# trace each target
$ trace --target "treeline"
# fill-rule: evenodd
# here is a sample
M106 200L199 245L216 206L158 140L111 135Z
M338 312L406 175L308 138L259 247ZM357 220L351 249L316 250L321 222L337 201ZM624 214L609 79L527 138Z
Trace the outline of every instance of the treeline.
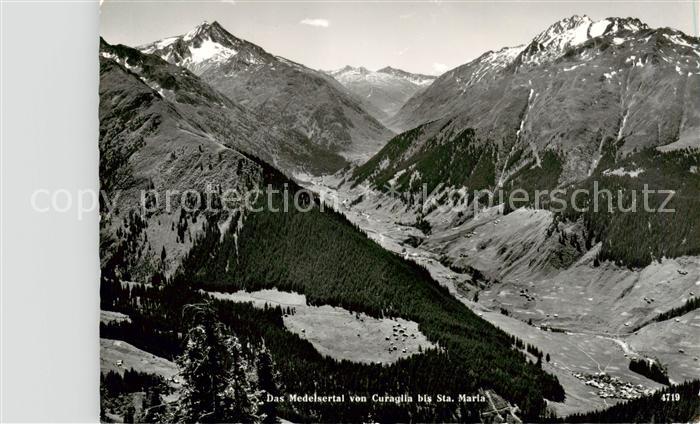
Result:
M659 322L664 321L680 316L684 315L687 313L700 308L700 297L694 297L687 300L683 305L669 310L658 315L654 319L654 321Z
M278 308L259 309L247 303L233 303L229 301L212 300L222 321L232 327L243 343L258 343L263 340L273 359L280 378L280 391L284 394L318 393L323 394L346 394L346 403L277 403L280 415L292 421L307 422L355 422L370 419L383 422L478 421L481 404L428 404L356 403L349 400L349 395L394 394L409 394L415 397L420 393L443 393L452 395L477 389L476 381L464 386L464 379L458 374L467 371L462 367L454 369L447 353L436 350L425 350L423 354L401 359L390 365L364 364L334 359L320 354L309 342L286 330L282 320L282 311Z
M666 388L653 394L636 399L620 403L604 410L581 414L570 415L558 421L570 423L590 423L594 422L613 423L668 423L695 422L700 416L700 400L698 396L700 392L700 380L694 380Z
M640 268L660 259L700 254L700 174L700 150L691 148L669 152L661 152L655 149L645 149L621 160L617 159L621 142L610 139L603 142L603 154L593 175L582 181L566 188L566 193L552 197L543 196L539 205L535 205L535 190L554 190L564 169L562 160L555 151L544 151L539 167L524 167L512 175L504 185L504 200L518 188L528 192L528 199L513 205L506 201L504 214L518 207L566 208L557 212L557 219L584 222L586 239L582 243L587 249L599 242L603 244L595 263L611 261L621 266ZM356 184L369 180L378 190L386 190L390 180L394 180L394 186L408 205L414 203L413 195L426 183L429 194L441 186L467 187L469 191L494 188L496 156L491 144L478 141L472 129L435 135L427 139L418 151L405 156L410 147L431 128L431 122L397 136L369 161L355 170L353 177ZM508 169L522 161L524 151L515 150L507 162ZM617 169L642 172L637 176L618 175L608 172ZM572 202L574 191L585 189L576 195L576 206ZM475 200L468 195L462 200L466 204ZM442 204L451 199L443 196L437 202ZM669 212L658 211L663 206Z
M410 156L405 156L414 142L428 130L433 123L428 123L396 136L374 157L354 171L353 178L356 184L368 180L379 190L386 191L391 181L399 171L405 171L395 179L394 189L401 193L406 203L413 204L413 194L420 194L424 184L428 194L441 186L467 187L471 192L494 187L496 174L495 165L497 157L496 149L492 143L485 143L477 139L475 131L470 128L455 133L451 130L445 133L438 133L425 141L417 152L411 151ZM448 198L441 198L440 202L445 202ZM451 123L447 122L443 129Z
M313 210L307 214L292 209L288 213L264 211L247 215L236 246L232 228L222 239L215 221L205 225L204 235L198 240L175 277L160 287L126 285L102 280L102 308L122 312L130 316L132 323L103 325L102 335L127 341L148 351L160 349L165 357L179 357L183 352L183 336L188 330L181 314L185 305L209 301L215 310L217 318L253 352L264 344L279 372L279 393L375 393L400 394L435 393L458 394L482 388L492 389L520 407L524 420L537 421L545 418L545 398L561 402L565 394L557 380L540 369L542 354L537 348L503 332L477 317L434 281L425 269L382 249L335 212ZM375 317L400 316L418 322L420 330L440 347L387 365L363 364L336 360L320 355L310 343L285 329L280 308L255 308L251 305L210 299L199 293L198 289L214 289L222 291L253 290L272 287L304 293L311 304L329 304L367 313ZM481 404L367 404L349 402L345 404L277 404L281 416L294 421L337 422L365 420L401 422L416 421L478 421ZM265 167L266 182L277 184L294 184L273 170ZM657 422L664 417L680 416L678 410L668 409L656 416ZM536 363L528 361L522 349L537 357Z
M124 371L123 375L117 372L111 370L106 373L101 373L100 378L100 386L110 394L114 396L120 394L144 391L149 391L154 389L160 392L168 393L170 390L162 376L136 371L132 369L128 369Z
M375 155L362 165L356 168L353 172L353 178L355 186L369 179L380 189L384 186L381 181L386 182L398 171L398 167L390 166L389 170L380 175L381 168L380 164L384 162L392 165L397 163L399 159L406 151L419 137L423 135L429 124L425 124L397 135L393 138Z
M504 206L504 214L507 214L518 208L527 207L537 207L547 209L552 199L543 195L541 199L537 199L536 191L553 191L558 185L559 179L563 170L563 162L556 152L549 150L542 154L540 166L529 165L523 167L508 179L504 187L504 199L506 199ZM510 162L515 159L519 161L523 152L519 150L514 153L514 158L512 156L506 169L512 166ZM515 190L523 190L527 193L526 200L519 201L519 199L526 197L522 193L516 194Z
M148 318L144 318L132 311L133 317L130 322L126 321L106 323L100 323L100 338L122 340L128 342L138 348L153 354L173 361L178 354L179 354L182 340L175 330L155 324Z
M100 375L100 422L112 422L108 418L108 414L121 416L120 422L129 423L139 422L148 423L159 422L160 417L157 413L158 409L164 407L162 396L170 394L173 390L161 376L136 371L129 369L122 375L114 371L109 371ZM142 392L145 396L132 397L133 393ZM139 406L138 411L135 404Z
M245 346L266 346L278 370L281 393L367 393L394 394L442 393L454 395L490 388L519 407L524 418L534 421L545 413L545 399L564 401L564 391L555 377L546 373L517 347L523 343L479 318L431 278L427 270L381 248L339 214L329 210L321 212L315 198L301 196L304 201L316 204L311 212L304 213L292 208L286 213L266 210L246 215L242 230L232 229L221 238L216 217L205 223L204 234L196 242L175 276L158 286L122 285L114 272L104 269L101 290L102 309L119 311L129 315L132 321L101 325L101 337L119 339L167 358L182 356L187 325L183 320L183 307L206 300L198 289L226 290L276 288L304 293L311 304L329 304L378 317L402 317L417 321L420 329L438 348L386 365L351 363L321 356L311 344L286 330L282 321L282 310L278 308L255 309L251 305L212 301L218 317ZM478 421L481 404L436 403L430 404L351 403L343 404L285 404L283 416L296 421L336 422L366 420L391 421ZM280 188L287 183L291 197L299 188L272 167L263 166L265 182ZM273 201L281 203L283 199L278 196Z
M182 319L184 305L209 301L215 308L217 317L239 337L241 344L255 350L264 344L272 357L279 375L281 393L331 393L364 394L381 393L396 394L443 393L455 396L493 385L483 377L475 373L472 361L479 367L490 366L476 358L465 360L451 351L427 350L422 354L398 361L391 365L361 364L324 357L307 341L285 329L282 316L289 308L255 308L250 304L208 299L182 281L178 283L170 282L161 287L103 283L102 308L116 310L129 315L131 321L101 325L101 337L124 340L142 349L173 360L182 355L187 325ZM344 422L371 417L385 421L403 422L412 421L478 421L481 404L368 404L347 402L343 404L278 404L281 416L300 422ZM509 381L506 364L490 364L501 370L503 381ZM521 347L525 346L522 341L508 336L508 342ZM113 395L105 394L107 405ZM114 408L127 415L122 408Z
M630 360L629 369L632 371L645 376L661 384L669 385L670 383L665 369L656 361L651 361L644 358L638 359L634 358Z

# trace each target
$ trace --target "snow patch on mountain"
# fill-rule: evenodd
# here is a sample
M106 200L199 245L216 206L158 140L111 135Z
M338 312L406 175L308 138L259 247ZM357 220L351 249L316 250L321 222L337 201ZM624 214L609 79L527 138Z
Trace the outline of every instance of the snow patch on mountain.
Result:
M631 178L637 178L640 174L644 173L644 169L639 168L632 170L626 170L623 168L619 168L612 170L607 170L603 171L603 175L608 176L612 175L621 177L623 176L627 176Z
M151 54L157 50L163 49L171 45L179 40L179 37L175 36L174 37L170 37L153 43L147 46L142 50L144 53Z
M592 37L597 37L603 35L611 22L607 19L604 19L596 22L594 22L590 25L589 34Z
M210 60L216 62L222 62L237 54L236 50L228 48L207 38L201 42L201 44L197 47L191 46L189 49L191 55L189 59L192 64L199 64L205 61Z
M239 39L229 33L216 22L210 23L205 22L183 35L165 38L139 47L142 52L157 55L169 62L186 68L198 75L202 75L205 71L225 63L235 57L240 61L254 65L264 63L266 54L263 50L244 40Z
M399 69L391 67L384 67L386 68L379 69L377 73L392 75L396 77L402 78L414 84L422 86L426 86L432 83L436 78L435 76L431 75L420 74L412 73Z

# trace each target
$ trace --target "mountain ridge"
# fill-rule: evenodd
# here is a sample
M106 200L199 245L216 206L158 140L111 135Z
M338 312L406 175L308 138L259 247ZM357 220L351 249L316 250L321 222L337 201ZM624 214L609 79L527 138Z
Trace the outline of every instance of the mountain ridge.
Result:
M307 139L306 144L323 155L341 155L346 162L360 161L377 151L393 134L365 110L365 105L335 80L327 75L285 58L270 53L261 47L235 36L215 22L202 24L185 34L168 38L140 46L141 51L159 56L169 62L188 69L226 96L265 119L274 119L277 125L297 132ZM303 161L296 161L298 166L287 168L289 172L316 172L319 167L332 172L348 164L337 161L336 165L323 167L319 160L308 158L313 166L304 168Z
M446 72L437 78L430 90L414 95L388 124L396 128L405 130L420 124L446 116L448 110L453 109L454 105L447 107L426 102L426 98L438 96L438 91L451 89L443 86L450 80L454 80L453 84L460 86L451 90L465 92L471 86L485 78L499 78L498 72L516 73L525 72L539 66L543 66L561 59L572 49L583 48L591 40L606 38L615 43L624 44L627 36L632 38L637 34L659 31L670 31L683 44L696 39L679 31L666 28L653 29L636 18L620 18L612 17L594 21L587 16L574 15L556 22L524 44L487 51L475 59ZM421 103L427 103L422 107L433 112L423 116L415 111L421 107Z

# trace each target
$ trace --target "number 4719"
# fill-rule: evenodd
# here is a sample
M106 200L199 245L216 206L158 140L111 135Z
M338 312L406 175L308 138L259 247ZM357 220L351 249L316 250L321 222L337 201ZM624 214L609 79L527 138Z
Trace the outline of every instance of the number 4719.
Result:
M661 395L661 400L665 402L673 402L680 401L681 397L679 393L665 393Z

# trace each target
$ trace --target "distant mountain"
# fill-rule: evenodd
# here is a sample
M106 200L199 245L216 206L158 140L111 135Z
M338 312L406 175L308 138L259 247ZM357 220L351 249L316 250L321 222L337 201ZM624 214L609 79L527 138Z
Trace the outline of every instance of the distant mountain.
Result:
M374 106L380 112L374 116L383 123L387 123L400 109L408 99L431 84L435 80L435 76L411 73L391 67L386 67L376 71L370 71L363 67L355 67L347 66L340 69L327 72L351 92L364 101Z
M216 22L210 23L205 22L186 34L168 38L140 47L143 52L157 55L171 63L188 69L229 98L251 110L262 120L273 120L275 126L296 131L307 139L300 145L302 149L316 151L314 156L307 159L307 170L314 172L337 170L345 165L345 161L355 161L367 158L380 149L393 134L364 110L360 102L351 95L335 80L327 75L281 57L270 54L257 45L233 36Z

